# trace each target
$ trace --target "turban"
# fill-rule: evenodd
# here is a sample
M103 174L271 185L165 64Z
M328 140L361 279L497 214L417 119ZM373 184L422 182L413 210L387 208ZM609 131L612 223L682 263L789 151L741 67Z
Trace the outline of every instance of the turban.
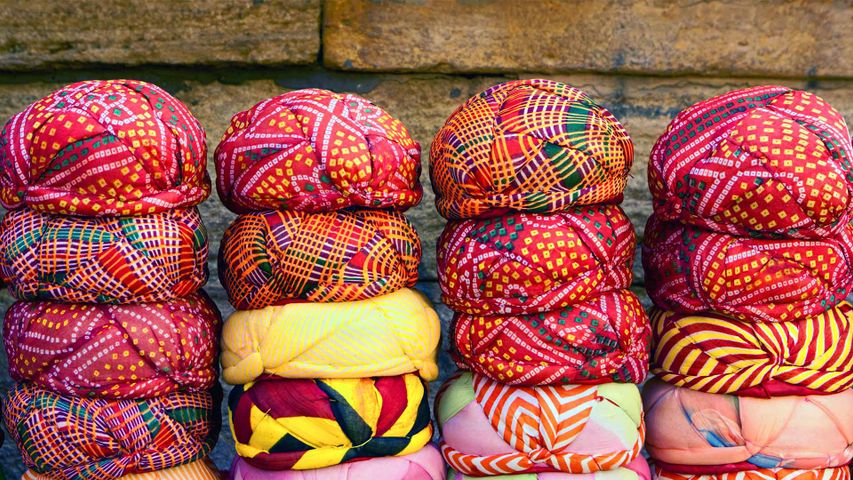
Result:
M503 215L511 211L545 213L562 211L571 206L621 202L633 158L633 143L624 128L610 112L597 104L583 91L558 82L538 79L506 82L492 87L469 99L450 116L433 141L430 156L430 173L436 196L436 205L440 215L452 220Z
M763 397L836 393L853 387L853 307L845 301L823 313L797 321L781 322L745 322L711 313L681 314L654 309L651 318L654 335L653 373L668 383L708 393Z
M419 480L446 480L446 467L437 448L431 444L427 444L424 448L403 456L376 457L360 461L340 464L313 470L288 470L272 471L255 468L239 457L235 457L228 479L233 480Z
M156 471L189 463L202 458L212 449L218 437L220 424L219 398L222 391L188 393L178 392L150 399L124 400L91 399L62 395L25 383L19 383L10 390L4 403L4 417L7 428L22 453L25 465L36 473L45 474L55 479L70 480L82 477L93 480L110 480L130 474Z
M675 220L712 230L745 236L779 236L817 239L835 234L850 222L853 204L853 149L849 133L842 115L819 97L810 93L777 86L763 86L734 91L696 104L678 114L654 146L647 169L655 213L665 221Z
M264 210L292 210L315 213L357 207L407 209L420 203L423 192L419 179L421 170L419 143L412 139L404 125L379 107L356 95L336 93L318 89L306 89L287 93L262 101L248 110L235 114L215 153L218 193L224 204L235 213Z
M428 300L415 290L402 289L392 293L363 301L324 303L302 303L268 307L258 310L237 311L230 316L223 329L222 342L223 379L230 384L248 384L264 374L290 378L354 378L398 375L415 371L429 382L438 377L436 358L440 337L440 321Z
M234 387L229 397L229 417L238 455L255 467L268 470L315 469L375 457L408 455L424 447L432 438L427 386L416 374L386 377L343 379L262 379L257 382Z
M646 288L655 305L662 309L685 313L693 313L711 310L749 321L790 321L817 315L844 300L853 287L853 226L848 226L835 236L820 240L772 239L757 239L712 232L676 223L663 223L654 214L647 223L642 251Z
M505 385L471 372L462 372L445 383L437 396L436 414L442 434L441 453L452 468L463 474L481 476L558 471L577 474L616 469L625 466L638 456L643 445L644 431L642 405L638 389L634 384L610 383L598 385L569 385L538 387L517 387Z
M455 311L476 315L521 314L553 310L592 298L606 292L630 287L635 250L635 234L629 219L618 206L573 207L568 211L549 215L514 213L501 217L448 223L438 240L437 257L439 284L443 292L442 301Z
M220 480L220 476L215 466L210 461L206 460L198 460L188 464L156 471L126 475L120 478L123 480ZM52 477L27 470L21 478L21 480L52 480Z
M10 119L0 133L0 204L9 209L27 207L46 213L88 216L121 216L153 214L197 205L210 194L210 181L206 168L205 131L182 103L157 86L136 80L110 80L106 81L86 81L67 86L37 101Z
M454 316L455 348L454 352L459 368L467 368L505 384L530 386L568 384L595 384L611 382L640 383L645 379L648 367L648 350L650 333L646 314L638 298L628 290L618 290L553 311L507 316L475 316L461 313Z
M845 466L853 455L853 389L830 395L790 396L759 398L707 393L673 386L654 378L645 384L643 395L648 427L648 437L645 447L658 466L676 472L700 474L710 474L766 468L812 469Z
M89 304L67 304L42 301L34 302L18 301L6 312L3 335L11 375L15 380L32 382L39 386L64 395L118 399L147 398L164 395L180 390L197 392L213 388L219 378L216 366L218 334L221 321L219 312L208 296L201 291L188 297L163 303L115 305Z
M362 300L392 292L401 288L414 286L417 280L417 268L422 253L418 234L403 214L385 211L360 210L311 214L287 211L274 211L241 215L227 229L222 240L219 275L231 302L238 310L255 309L296 301L331 302Z
M774 468L766 468L750 470L739 472L729 472L714 474L687 474L672 472L659 468L655 469L655 480L850 480L850 471L848 466L832 468L800 470L796 469Z
M164 301L189 295L199 289L207 281L207 233L198 211L194 208L132 217L87 218L45 214L26 209L8 212L0 224L0 271L12 295L21 300L50 300L77 303L131 303Z
M554 472L549 472L527 473L511 475L497 475L489 477L471 476L456 472L451 468L448 473L447 480L474 480L480 478L493 478L497 480L505 479L518 480L640 480L651 480L651 474L647 461L641 456L637 456L636 458L624 466L611 470L577 474L576 473ZM826 479L829 480L843 480L841 479Z

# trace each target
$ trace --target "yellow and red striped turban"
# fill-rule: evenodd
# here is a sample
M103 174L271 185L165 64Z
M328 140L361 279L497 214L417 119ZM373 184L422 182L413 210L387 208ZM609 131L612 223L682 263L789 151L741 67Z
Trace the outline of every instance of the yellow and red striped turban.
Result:
M713 474L699 474L679 473L668 471L662 468L655 468L655 479L660 480L850 480L850 470L848 466L820 469L807 469L803 470L782 468L763 468L744 471Z
M207 459L195 461L191 463L179 466L151 472L131 474L121 476L122 480L221 480L220 474L213 463ZM36 473L31 470L27 470L21 478L21 480L52 480L51 476Z

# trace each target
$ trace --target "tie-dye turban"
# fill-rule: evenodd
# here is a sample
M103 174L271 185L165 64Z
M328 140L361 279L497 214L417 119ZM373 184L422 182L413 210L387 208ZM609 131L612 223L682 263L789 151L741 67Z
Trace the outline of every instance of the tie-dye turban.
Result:
M639 455L644 439L643 412L639 391L634 384L610 383L598 385L569 385L538 387L515 387L502 384L470 372L462 372L445 383L437 396L436 414L442 435L441 447L443 456L453 469L467 475L480 476L557 471L569 473L588 473L624 467Z
M123 480L220 480L220 475L215 466L208 459L194 461L191 463L179 466L151 472L139 473L125 475L120 478ZM37 473L31 470L27 470L21 478L21 480L54 480L50 476Z
M219 406L221 391L189 393L178 392L145 400L110 400L65 396L21 382L9 391L4 402L4 418L8 431L17 444L26 466L35 472L62 480L75 480L82 477L93 480L111 480L133 473L151 472L185 464L204 458L214 445L218 437L221 420Z
M389 293L416 284L418 266L421 256L421 246L418 234L403 214L384 211L361 210L311 214L287 211L274 211L241 215L229 226L224 235L219 258L219 276L232 304L238 309L255 309L297 301L334 302L361 300Z
M267 307L263 309L238 311L231 315L223 328L221 360L224 380L231 384L248 384L264 374L290 378L354 378L398 375L415 371L428 382L438 377L436 358L440 337L440 321L428 300L417 291L405 288L386 295L356 302L304 303Z
M115 216L144 215L197 205L210 193L210 180L207 173L205 135L203 128L182 103L157 86L135 80L110 80L106 81L86 81L67 86L34 103L10 119L0 134L0 204L9 209L28 207L45 213L90 216Z
M426 383L413 373L399 376L352 379L262 379L257 382L235 387L229 396L229 415L237 453L252 466L266 470L315 469L375 457L408 455L424 447L432 437L433 430L431 425Z
M199 289L207 281L207 234L198 211L193 208L156 214L126 217L87 218L44 214L27 209L8 212L0 224L0 272L12 295L21 300L48 300L77 303L131 303L164 301L189 295Z
M633 160L633 143L624 128L610 112L597 104L583 91L558 82L537 79L512 81L494 86L468 100L450 116L433 141L430 156L430 172L439 214L451 220L503 215L511 211L544 213L562 211L571 206L621 202L622 195Z
M650 297L659 308L684 313L695 313L711 310L749 321L790 321L817 315L844 300L853 287L853 225L842 229L837 235L820 240L764 239L731 236L672 222L661 222L654 214L647 223L642 251L642 261L645 272L645 286Z
M365 99L351 94L341 94L319 89L306 89L287 93L262 101L248 110L235 114L216 151L217 190L224 204L236 213L265 210L294 210L314 213L356 207L406 209L419 204L423 191L419 179L421 170L420 147L401 122Z
M11 376L17 381L30 381L41 387L66 395L120 399L149 398L179 391L204 391L212 388L219 378L216 363L218 351L217 346L221 321L217 308L204 292L168 302L124 305L68 304L42 301L34 302L17 302L6 312L3 335Z
M763 86L734 91L696 104L681 112L670 124L653 148L648 169L649 184L656 214L666 221L676 220L712 230L745 236L771 236L819 238L835 234L849 223L853 209L853 153L850 136L843 116L822 99L810 93L777 86Z
M234 457L228 480L446 480L446 467L437 448L429 443L423 448L409 455L397 456L377 457L355 462L345 463L312 470L288 470L270 471L253 467L240 457Z
M624 466L610 470L585 473L545 472L516 474L510 475L497 475L485 477L480 475L474 476L466 475L455 471L451 468L448 472L447 480L475 480L481 478L492 478L498 480L609 480L652 480L651 473L647 462L641 455ZM826 479L830 480L842 480L840 479Z
M712 313L682 314L655 309L651 315L654 342L652 371L658 377L671 384L711 393L764 397L791 395L807 395L837 393L853 386L853 307L845 301L823 313L801 320L785 322L744 322Z
M514 213L501 217L448 223L438 241L437 257L439 284L443 293L442 300L452 310L476 315L523 314L553 310L592 298L606 292L630 287L635 245L635 234L629 219L618 206L572 207L565 212L546 215L523 213Z
M658 466L673 472L707 474L768 468L812 469L845 466L853 456L853 389L830 395L788 396L761 398L708 393L669 385L654 377L645 384L643 394L648 430L648 435L645 447Z
M655 479L660 480L850 480L850 467L841 467L821 469L809 469L803 470L779 468L766 468L735 472L728 472L716 474L689 474L672 472L661 468L655 468Z
M638 298L628 290L617 290L554 311L506 316L476 316L458 313L454 318L455 354L459 368L467 368L505 384L531 386L569 384L594 384L612 382L643 383L648 369L648 351L650 336L648 319Z

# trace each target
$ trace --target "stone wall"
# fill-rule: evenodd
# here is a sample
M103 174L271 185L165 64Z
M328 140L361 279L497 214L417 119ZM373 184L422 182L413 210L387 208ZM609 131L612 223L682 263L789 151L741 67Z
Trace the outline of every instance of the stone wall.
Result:
M846 33L853 21L853 6L846 0L581 0L577 1L533 0L205 0L196 2L91 0L68 2L7 0L0 2L0 119L4 120L55 88L78 80L98 78L137 78L159 84L185 102L206 128L211 153L233 114L280 92L312 86L362 94L404 121L427 153L433 135L459 102L493 84L513 78L545 77L570 83L587 91L619 117L635 140L637 154L624 204L640 235L651 209L645 176L649 148L675 113L695 101L748 85L781 84L810 90L826 98L853 124L853 43ZM434 255L435 241L445 221L434 210L424 157L423 182L427 185L424 203L408 213L420 231L425 250L419 287L438 303ZM224 228L234 217L214 196L201 206L215 253ZM16 450L8 440L0 452L0 462L8 478L16 478L23 468ZM208 289L226 315L231 312L217 279L214 257ZM225 469L233 451L227 427L213 457ZM637 264L635 287L641 293L644 278ZM12 380L0 373L0 390L8 388ZM441 357L445 374L453 369L448 356ZM437 304L446 326L450 312ZM7 371L5 356L0 352L0 372ZM12 301L4 291L0 296L4 308Z

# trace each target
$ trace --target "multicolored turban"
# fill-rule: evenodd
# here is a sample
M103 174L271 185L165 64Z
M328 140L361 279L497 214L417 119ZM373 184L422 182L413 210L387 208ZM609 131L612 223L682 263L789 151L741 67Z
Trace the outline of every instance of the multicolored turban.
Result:
M647 462L641 455L624 466L611 470L586 473L544 472L507 475L498 475L486 477L466 475L455 471L451 468L448 472L447 480L474 480L480 478L493 478L497 480L591 480L651 480L652 476ZM840 479L826 479L830 480L842 480Z
M714 474L763 468L813 469L845 466L853 457L853 389L831 395L791 396L760 398L708 393L672 386L654 377L645 384L643 394L648 430L648 437L645 447L657 466L669 471L693 474Z
M430 441L433 431L431 424L426 383L413 373L399 376L352 379L266 379L233 388L229 400L229 417L238 455L251 465L265 470L314 469L375 457L402 456L416 452Z
M436 401L436 413L442 435L441 450L446 461L458 472L474 476L482 476L555 471L580 474L617 469L627 465L639 455L644 440L643 410L639 392L635 384L609 383L598 385L570 385L539 387L515 387L502 384L470 372L462 372L443 384Z
M44 214L27 209L8 212L0 224L0 272L12 295L21 300L49 300L74 303L126 303L159 302L187 296L199 289L207 280L207 233L197 210L193 208L148 215L125 217L88 218Z
M318 89L306 89L286 93L260 102L248 110L235 114L216 151L217 190L224 204L236 213L265 210L292 210L314 213L357 207L405 210L418 204L423 193L419 178L421 170L420 145L411 137L403 124L382 109L361 97Z
M206 167L205 131L182 103L157 86L136 80L80 81L62 88L34 103L8 121L0 134L0 202L7 209L30 208L44 213L89 216L117 216L146 215L195 206L209 196L211 186Z
M458 313L454 318L454 355L460 368L469 369L505 384L531 386L567 384L595 384L611 382L643 383L648 370L648 351L650 336L648 319L638 298L628 290L616 290L591 299L552 311L508 316L476 316Z
M191 463L175 467L157 471L125 475L121 477L124 480L220 480L220 475L215 466L210 461L206 460L198 460ZM31 470L27 470L21 478L21 480L52 480L51 476L36 473Z
M711 310L745 320L775 322L796 320L818 315L844 300L853 287L853 226L846 227L835 236L820 240L764 239L731 236L677 223L665 223L653 215L647 223L642 251L647 293L659 308L684 313L697 313Z
M655 468L655 479L660 480L850 480L850 470L847 466L843 467L820 469L809 469L803 470L779 468L767 468L735 472L730 472L715 474L687 474L668 471L661 468Z
M618 206L573 207L564 212L547 215L516 213L497 218L461 221L448 223L438 240L437 257L439 284L443 293L442 300L450 309L473 315L508 315L556 310L597 296L605 292L627 288L631 285L635 243L635 233L630 221Z
M304 303L268 307L258 310L237 311L229 317L223 330L221 359L224 380L232 385L250 383L265 374L289 378L356 378L399 375L415 371L428 382L438 378L436 359L441 330L439 318L427 299L415 290L405 288L386 295L356 302Z
M849 132L843 116L820 97L810 93L777 86L763 86L734 91L698 103L681 112L669 125L652 150L648 173L655 213L664 221L675 220L704 228L742 236L820 238L834 235L849 224L853 210L853 151Z
M66 395L120 399L150 398L178 391L202 391L212 389L218 379L217 348L221 319L217 308L204 292L162 303L116 305L86 304L69 304L49 302L17 302L6 312L3 335L11 375L15 380L32 382L41 387Z
M471 98L452 113L433 141L430 154L430 174L436 197L436 207L441 215L451 220L497 216L513 211L544 213L568 210L569 206L620 202L633 160L633 143L624 128L614 116L579 89L555 81L536 79L511 81L494 86Z
M110 480L136 473L151 472L187 464L205 457L217 440L220 426L219 391L190 393L178 392L145 400L117 400L95 399L61 395L26 383L19 383L9 391L4 402L4 417L7 429L21 451L25 465L36 473L63 480L75 480L82 477L94 480Z
M417 280L417 269L421 256L421 245L417 232L403 214L384 211L358 210L311 214L287 211L273 211L241 215L229 226L224 235L219 258L219 276L232 304L239 310L255 309L298 301L321 302L337 302L362 300L393 292L401 288L414 286Z

